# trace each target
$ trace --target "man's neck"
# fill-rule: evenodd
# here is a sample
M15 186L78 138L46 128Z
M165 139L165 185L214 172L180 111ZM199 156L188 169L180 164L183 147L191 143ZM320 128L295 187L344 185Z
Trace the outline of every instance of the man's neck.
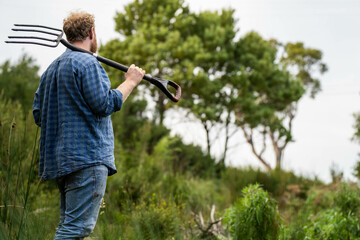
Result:
M91 42L89 38L85 39L84 41L80 41L74 42L71 44L77 47L81 48L85 50L90 51Z

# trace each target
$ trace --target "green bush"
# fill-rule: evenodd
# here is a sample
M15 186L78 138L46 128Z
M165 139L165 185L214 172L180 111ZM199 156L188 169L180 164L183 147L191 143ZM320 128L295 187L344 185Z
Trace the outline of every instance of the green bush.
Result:
M308 240L312 239L327 240L340 240L347 239L352 240L359 239L360 235L360 224L358 218L352 215L347 215L343 214L337 209L330 209L321 212L316 216L314 220L309 223L304 227L306 232L304 239Z
M355 216L360 218L360 191L356 185L351 186L351 185L344 183L341 186L339 191L335 194L334 199L334 203L337 208L339 208L339 210L342 214L347 215Z
M157 188L154 188L154 192L158 192L165 196L173 199L177 202L182 203L186 203L186 209L195 212L201 211L205 212L210 210L211 205L216 204L218 209L223 209L229 205L230 195L229 189L222 185L216 180L205 179L182 176L165 175L161 182L158 183Z
M289 234L292 239L358 239L360 231L360 226L358 220L360 216L360 192L358 186L345 183L340 184L332 184L328 186L314 187L308 192L308 196L306 200L301 206L298 212L293 214L292 218L293 222L289 226Z
M314 188L310 190L309 190L307 199L305 201L302 207L300 214L302 214L308 216L312 214L317 214L317 213L325 210L333 206L334 204L334 198L333 193L334 189L325 187L326 188L323 187L319 188Z
M132 226L133 226L129 236L125 239L142 239L146 240L167 239L182 239L181 230L181 222L179 218L181 210L181 207L178 206L171 202L168 202L163 199L158 199L154 193L154 195L150 202L144 202L137 206L135 208L131 215L130 221Z
M250 184L260 184L264 190L268 192L273 197L278 200L281 200L289 185L298 185L300 190L299 197L306 199L306 192L312 187L317 185L321 185L322 183L316 179L311 179L296 175L292 172L280 170L277 169L270 172L266 172L252 167L238 168L227 166L225 170L222 172L221 181L230 189L231 193L231 200L234 201L241 196L241 190Z
M269 197L267 192L263 190L258 184L244 188L243 192L244 196L238 200L238 202L226 212L225 218L225 222L234 240L235 239L247 239L252 240L271 239L275 239L279 238L281 229L281 220L275 200Z

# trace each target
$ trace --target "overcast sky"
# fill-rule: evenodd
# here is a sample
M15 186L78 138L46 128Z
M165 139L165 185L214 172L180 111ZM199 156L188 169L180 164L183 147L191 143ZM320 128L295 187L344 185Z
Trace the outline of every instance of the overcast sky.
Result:
M323 53L323 60L329 66L329 71L321 77L323 91L314 100L306 97L300 102L298 114L295 120L293 137L296 141L290 144L285 153L284 168L309 176L317 176L326 181L330 180L330 167L335 164L344 172L346 178L351 178L354 165L359 158L360 146L349 141L354 131L352 127L354 122L352 114L360 111L360 0L354 0L205 0L185 1L193 11L216 10L231 7L236 10L235 16L238 20L238 26L241 35L251 31L256 31L265 38L274 38L282 42L304 42L305 46L320 49ZM100 0L55 1L37 0L0 0L0 14L1 18L0 27L0 64L9 59L15 62L24 51L35 58L41 67L40 74L49 65L51 61L64 51L64 46L53 49L37 46L30 46L8 45L3 42L11 33L10 29L13 23L24 23L44 25L61 28L63 19L67 16L70 11L79 9L93 13L96 17L97 34L99 42L104 43L119 36L114 30L114 18L116 11L122 11L124 5L131 1ZM227 162L235 165L252 165L259 166L239 133L233 139L230 145L238 145L231 151ZM196 124L185 124L178 121L166 120L167 125L175 124L174 133L182 131L185 140L190 142L203 143L205 136Z

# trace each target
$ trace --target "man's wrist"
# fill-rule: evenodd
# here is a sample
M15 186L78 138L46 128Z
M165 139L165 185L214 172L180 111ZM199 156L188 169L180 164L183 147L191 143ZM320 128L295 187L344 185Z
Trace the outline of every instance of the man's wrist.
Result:
M119 86L118 86L117 90L118 90L122 93L123 97L123 102L125 102L125 101L132 91L137 85L133 80L127 79Z
M127 82L125 83L129 85L128 86L132 88L132 89L136 87L137 85L136 81L129 78L127 79L126 79L124 83Z

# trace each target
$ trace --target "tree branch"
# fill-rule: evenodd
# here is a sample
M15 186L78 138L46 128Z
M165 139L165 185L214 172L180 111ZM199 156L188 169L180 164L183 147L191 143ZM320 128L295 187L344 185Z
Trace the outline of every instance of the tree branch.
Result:
M241 128L244 134L246 141L250 144L251 148L251 149L253 153L258 159L266 168L269 171L273 170L272 169L270 165L263 159L262 154L263 154L265 150L261 151L259 155L259 152L258 154L255 148L255 143L253 141L253 132L251 128L250 133L247 133L245 129L245 126L241 126ZM265 142L264 145L266 146Z

